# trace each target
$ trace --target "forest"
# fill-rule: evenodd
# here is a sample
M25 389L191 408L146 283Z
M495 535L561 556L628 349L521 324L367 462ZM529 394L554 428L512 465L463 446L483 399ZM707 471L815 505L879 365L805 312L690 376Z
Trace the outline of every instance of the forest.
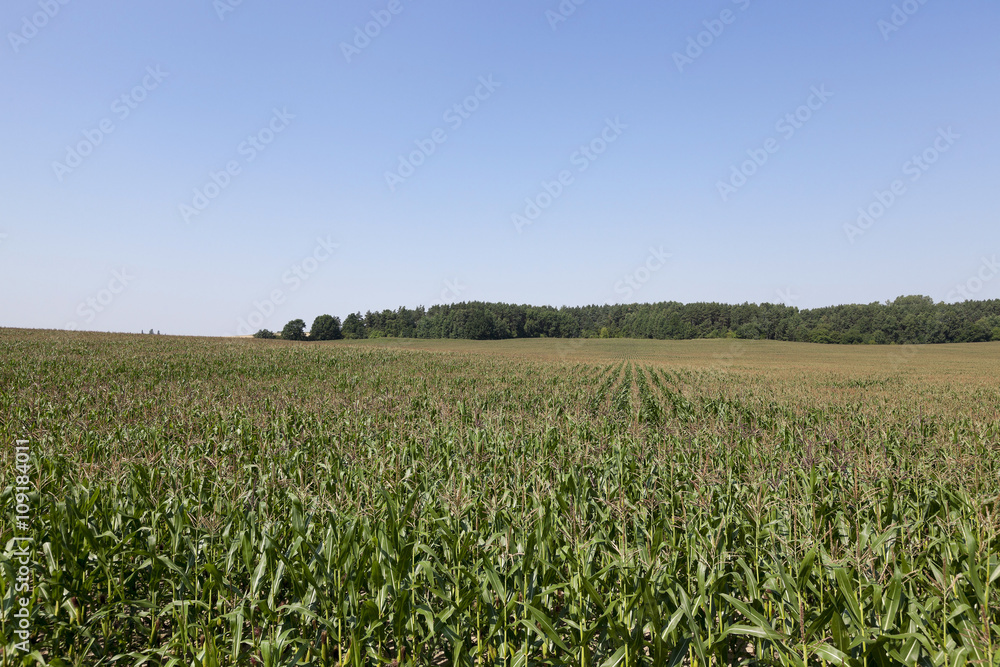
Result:
M664 303L559 307L472 302L349 314L344 320L326 315L319 316L308 334L303 320L294 320L285 326L280 338L302 340L358 339L383 337L494 340L518 338L626 338L678 340L708 338L734 338L840 344L917 344L1000 341L1000 300L937 303L929 296L901 296L892 301L805 309L779 304ZM267 331L260 331L256 337L279 337Z

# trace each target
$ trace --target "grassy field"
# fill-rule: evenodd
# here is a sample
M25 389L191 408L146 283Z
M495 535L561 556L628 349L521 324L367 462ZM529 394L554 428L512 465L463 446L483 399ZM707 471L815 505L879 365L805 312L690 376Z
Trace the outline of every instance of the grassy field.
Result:
M902 348L830 346L749 341L517 340L500 342L383 340L321 343L0 330L0 434L3 444L2 603L3 665L348 665L376 664L545 665L993 665L1000 664L1000 507L1000 343ZM17 652L18 609L27 609L32 658ZM30 465L17 471L17 440L28 440ZM31 593L14 591L26 560ZM27 531L14 524L17 504L28 508ZM29 557L18 556L16 537L32 537ZM32 490L17 498L25 475Z

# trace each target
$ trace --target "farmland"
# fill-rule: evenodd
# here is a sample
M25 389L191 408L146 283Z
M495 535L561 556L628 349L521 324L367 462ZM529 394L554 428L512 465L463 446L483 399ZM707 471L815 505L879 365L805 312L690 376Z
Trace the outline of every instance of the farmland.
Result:
M1000 662L1000 507L1000 343L906 347L830 346L760 341L515 340L492 342L386 339L321 343L0 330L0 431L3 447L2 665L13 665L17 626L15 534L32 536L30 646L50 665L198 665L725 665L988 665ZM30 533L15 532L15 440L28 440L31 451Z

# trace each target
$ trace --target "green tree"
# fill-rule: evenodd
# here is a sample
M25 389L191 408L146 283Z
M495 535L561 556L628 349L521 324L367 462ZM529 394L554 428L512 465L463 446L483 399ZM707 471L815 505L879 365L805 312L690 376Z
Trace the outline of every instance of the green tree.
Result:
M366 338L366 332L365 325L359 313L351 313L344 319L342 330L342 334L345 339L361 339Z
M283 340L302 341L306 339L305 332L305 322L301 319L296 319L288 322L283 328L281 336Z
M494 322L484 308L479 307L471 309L467 312L464 324L462 337L474 340L488 340L494 338Z
M269 330L265 329L261 329L253 335L254 338L263 339L273 339L277 338L276 334Z
M339 318L324 314L315 318L310 331L309 339L318 341L337 340L342 339L341 323Z

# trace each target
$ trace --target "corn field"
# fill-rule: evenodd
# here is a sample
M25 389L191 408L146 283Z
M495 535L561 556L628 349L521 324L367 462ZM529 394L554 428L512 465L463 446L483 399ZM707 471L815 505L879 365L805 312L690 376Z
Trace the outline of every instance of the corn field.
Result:
M1000 665L1000 523L997 504L1000 467L1000 345L925 348L901 365L864 351L838 351L846 363L811 367L809 346L771 344L786 360L763 369L727 361L722 343L700 342L703 359L663 360L676 343L646 343L621 355L491 353L491 344L429 350L388 342L315 344L0 330L0 435L3 442L2 603L3 665L467 665L593 665L974 666ZM31 654L16 651L15 440L31 442ZM985 368L978 377L948 370L960 362Z

